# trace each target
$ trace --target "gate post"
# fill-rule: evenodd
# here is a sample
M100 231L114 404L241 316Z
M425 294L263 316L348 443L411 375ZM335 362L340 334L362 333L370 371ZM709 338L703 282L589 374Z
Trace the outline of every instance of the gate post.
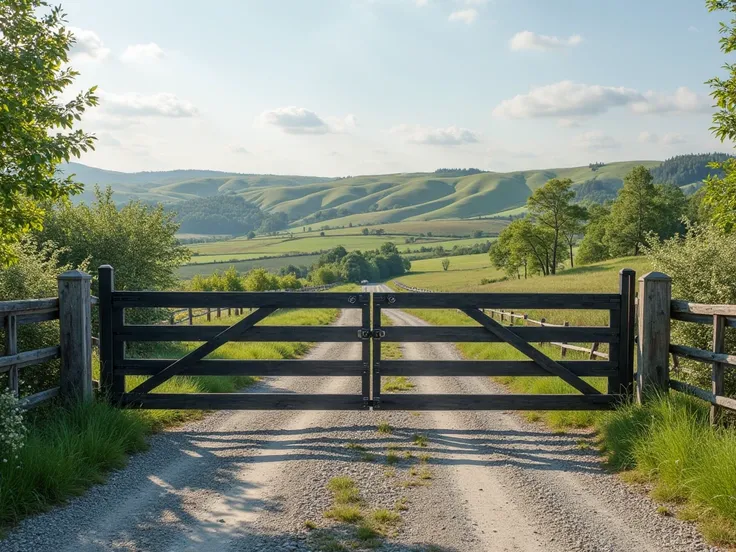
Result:
M65 401L89 401L93 398L92 375L91 308L91 276L79 270L71 270L58 276L61 366L60 381L60 394Z
M658 272L651 272L639 278L638 335L637 401L640 403L655 392L663 393L668 390L669 380L670 313L671 305L671 279L668 275Z
M106 400L112 401L114 376L113 371L113 334L112 295L114 288L114 268L109 265L101 265L98 270L99 298L99 340L100 368L100 387L101 393Z

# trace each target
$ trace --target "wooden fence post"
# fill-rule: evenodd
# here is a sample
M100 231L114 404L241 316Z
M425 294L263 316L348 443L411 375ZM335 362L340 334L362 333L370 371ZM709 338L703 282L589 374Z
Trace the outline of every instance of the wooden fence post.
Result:
M207 307L206 312L206 319L207 321L211 321L211 308L209 307Z
M653 393L664 393L668 390L669 382L670 311L671 307L671 279L668 275L657 272L651 272L639 278L637 390L637 401L640 403Z
M725 325L726 317L719 315L713 315L713 353L725 353ZM722 363L714 362L712 366L712 391L715 396L722 396L724 393L724 369L725 365ZM721 423L723 415L723 411L721 407L716 405L711 405L710 410L710 418L711 424L717 424Z
M9 315L5 317L4 325L5 341L5 355L10 356L18 354L17 343L17 319L15 315ZM9 387L11 391L16 397L19 396L19 370L17 365L13 365L9 367Z
M567 344L567 342L563 342L562 344L561 342L561 358L566 358L567 347L566 349L565 345ZM569 327L569 321L565 321L564 323L564 327Z
M192 308L188 308L188 323L189 325L193 325L193 310Z
M92 373L91 307L91 276L78 270L72 270L58 276L59 315L61 363L60 396L67 401L90 401L93 396Z

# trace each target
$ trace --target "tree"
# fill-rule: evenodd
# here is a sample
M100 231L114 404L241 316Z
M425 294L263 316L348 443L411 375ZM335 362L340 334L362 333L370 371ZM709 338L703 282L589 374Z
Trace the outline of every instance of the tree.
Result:
M570 268L574 268L573 253L574 247L577 243L578 238L582 233L584 227L584 223L588 216L587 210L583 207L578 205L569 205L569 215L561 230L563 238L569 249Z
M497 240L491 248L489 253L491 260L497 268L504 268L508 275L520 278L519 269L524 267L524 278L527 278L529 273L541 272L544 276L551 274L552 255L554 236L553 232L547 227L535 224L528 218L515 220L501 232Z
M442 267L444 271L447 271L450 265L450 260L447 258L446 258L442 260Z
M53 242L61 249L60 262L78 267L86 261L93 270L103 264L111 264L115 269L115 286L121 290L158 290L170 288L178 282L174 271L191 256L189 250L179 243L175 235L179 227L173 220L174 214L166 211L160 206L152 206L139 202L131 202L119 208L113 201L111 187L103 191L95 189L96 199L91 205L82 204L75 206L66 202L47 212L42 231L37 234L39 243Z
M706 180L704 202L709 207L712 222L726 232L732 232L736 226L736 160L730 159L722 163L712 165L725 171L725 177L711 176ZM726 140L734 141L736 137L736 64L725 63L724 68L728 73L727 78L715 77L706 82L712 89L711 94L718 110L713 116L712 131L722 142ZM736 51L736 17L732 17L731 22L721 24L720 31L722 35L719 41L721 50L725 55ZM736 12L736 3L731 0L706 0L707 9L711 12L721 10Z
M656 190L653 184L653 178L648 170L643 166L637 166L624 178L624 185L612 207L610 217L611 232L607 232L607 240L609 244L610 252L613 256L638 255L646 240L646 233L656 228L656 221L657 211L655 201Z
M370 231L368 228L363 228L361 231L362 234L365 235L369 235Z
M610 208L604 205L594 205L589 206L588 213L589 222L585 228L584 235L578 251L578 263L584 265L608 259L610 255L606 239L607 228L609 224Z
M98 99L94 88L78 93L72 100L62 100L63 93L73 82L78 73L68 66L68 53L75 41L72 33L65 28L65 15L58 6L45 13L48 4L43 0L13 0L0 3L0 191L0 263L7 263L16 259L12 245L30 230L41 230L45 211L44 206L79 192L82 188L71 177L59 175L56 170L58 164L93 148L95 137L72 128L87 108L97 105Z
M527 201L530 214L536 223L549 229L553 234L551 261L548 266L551 274L555 274L558 266L558 251L560 239L566 228L574 229L576 220L580 217L579 209L573 209L571 203L575 196L575 192L571 188L573 182L569 179L551 179L543 186L534 191Z
M251 230L252 231L248 232L247 237L248 240L254 239L256 236L255 232Z

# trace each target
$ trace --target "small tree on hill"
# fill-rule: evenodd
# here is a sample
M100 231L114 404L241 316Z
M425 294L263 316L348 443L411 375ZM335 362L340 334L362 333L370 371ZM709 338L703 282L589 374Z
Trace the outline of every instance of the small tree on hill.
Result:
M571 204L575 194L571 187L573 182L569 179L551 179L543 186L534 191L527 203L530 214L537 224L550 230L553 236L551 256L551 261L548 265L550 274L555 274L559 263L558 251L560 242L566 230L574 231L582 215L578 208L574 208Z
M443 270L443 271L447 271L449 268L450 264L450 260L448 258L444 258L441 263Z

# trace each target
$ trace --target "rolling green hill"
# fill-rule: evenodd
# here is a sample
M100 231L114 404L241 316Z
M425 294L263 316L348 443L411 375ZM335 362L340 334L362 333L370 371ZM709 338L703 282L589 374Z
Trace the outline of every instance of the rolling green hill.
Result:
M374 175L332 179L304 176L257 175L225 173L213 171L178 171L125 173L103 170L72 163L63 167L64 173L76 173L77 179L87 185L81 200L89 201L93 184L112 185L116 197L120 202L136 199L173 205L197 197L208 197L219 194L235 194L271 213L285 213L294 227L328 225L332 226L367 225L445 219L465 219L502 213L506 214L523 205L531 192L553 177L570 178L577 186L597 179L619 183L634 165L642 164L650 168L660 166L660 161L632 161L607 164L595 171L587 167L562 168L508 173L486 172L464 176L442 176L432 173L406 173L387 175Z

